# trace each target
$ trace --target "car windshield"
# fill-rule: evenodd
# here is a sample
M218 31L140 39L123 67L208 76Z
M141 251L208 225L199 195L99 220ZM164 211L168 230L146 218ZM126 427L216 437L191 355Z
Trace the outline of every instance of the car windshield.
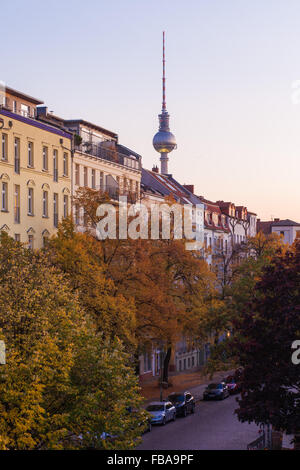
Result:
M175 402L183 402L184 400L184 395L180 394L173 394L168 397L170 401Z
M214 384L209 384L208 387L208 389L216 389L218 384L212 383Z
M150 405L147 407L147 411L162 411L164 410L164 406L162 405Z
M222 384L218 384L214 383L212 385L211 383L208 387L208 389L222 389Z

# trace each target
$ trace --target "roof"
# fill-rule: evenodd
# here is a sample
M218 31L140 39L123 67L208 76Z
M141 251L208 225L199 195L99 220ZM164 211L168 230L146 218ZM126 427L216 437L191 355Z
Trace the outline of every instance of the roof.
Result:
M281 220L274 222L272 222L272 227L281 226L300 226L300 223L298 223L289 219L284 219L286 220Z
M140 160L142 158L141 155L138 154L132 150L125 146L120 144L117 144L117 147L121 154L129 156L133 156L138 160Z
M173 196L176 201L183 204L191 204L195 205L200 204L203 206L203 204L201 200L173 178L172 175L165 175L154 172L146 169L142 169L142 184L146 187L150 188L160 193L165 196Z
M261 222L263 221L257 221L257 232L262 232L266 234L270 234L271 233L272 221L267 221Z
M71 133L57 127L52 126L47 123L41 122L38 120L19 115L9 111L2 109L0 109L0 114L11 118L32 126L61 136L66 138L71 139L72 135Z
M74 119L70 120L64 120L64 123L67 124L81 124L86 126L91 127L99 131L108 135L109 135L117 140L118 139L118 135L115 133L97 125L82 119Z
M25 100L37 105L41 104L45 103L44 102L38 99L24 93L7 86L5 88L5 92L6 92L20 98L26 99Z

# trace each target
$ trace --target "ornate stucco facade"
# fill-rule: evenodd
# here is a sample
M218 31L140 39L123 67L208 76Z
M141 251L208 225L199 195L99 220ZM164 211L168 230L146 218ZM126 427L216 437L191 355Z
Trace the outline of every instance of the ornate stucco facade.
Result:
M0 141L1 145L0 158L0 184L1 196L0 219L0 230L4 230L15 239L28 244L32 248L42 248L45 239L55 233L59 221L69 213L71 204L71 134L35 120L36 110L36 104L42 103L24 94L26 106L30 106L28 112L22 106L22 93L10 90L9 97L0 107Z

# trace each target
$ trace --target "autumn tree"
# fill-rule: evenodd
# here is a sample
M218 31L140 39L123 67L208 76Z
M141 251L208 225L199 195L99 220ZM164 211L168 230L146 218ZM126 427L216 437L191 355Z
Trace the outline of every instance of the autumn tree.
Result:
M164 373L164 381L168 380L168 366L174 344L184 334L195 338L195 333L200 334L196 318L203 314L203 307L211 288L211 279L213 275L209 270L207 265L200 255L186 250L184 240L176 240L173 236L173 223L171 219L170 228L170 239L164 239L160 238L156 240L139 238L135 240L128 238L104 239L97 242L99 246L97 253L102 250L101 258L105 275L112 280L117 292L129 301L133 301L136 308L136 323L135 334L139 348L137 352L154 345L165 350ZM75 196L74 201L83 208L89 219L86 227L95 227L101 218L97 213L97 208L101 201L101 197L97 191L82 189ZM176 202L170 198L165 201L166 205ZM117 219L121 207L116 205L116 211ZM191 314L196 322L192 324L189 320ZM134 216L128 219L128 225L134 220Z
M103 247L96 238L87 233L76 232L73 222L69 219L65 219L59 226L57 235L50 240L45 251L52 263L65 273L73 290L82 306L94 321L97 329L107 337L112 338L116 336L123 341L129 351L135 348L135 307L132 299L126 299L117 289L112 279L108 277L103 255Z
M7 363L0 368L0 449L51 449L96 447L131 448L137 443L142 428L135 425L137 420L143 417L139 412L134 416L128 413L128 407L139 407L141 399L138 392L137 380L130 365L130 359L119 339L111 340L98 333L88 313L83 308L64 273L52 265L44 254L29 250L2 233L0 243L0 336L6 343ZM115 436L112 441L101 439L103 431Z

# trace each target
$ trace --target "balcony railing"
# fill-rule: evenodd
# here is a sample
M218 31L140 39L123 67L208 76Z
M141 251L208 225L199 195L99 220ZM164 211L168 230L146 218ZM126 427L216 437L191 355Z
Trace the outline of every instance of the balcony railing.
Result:
M27 111L19 109L13 109L13 105L12 107L9 103L5 104L1 104L0 106L0 110L2 108L15 114L28 118L32 119L36 119L36 113L35 109L32 108L30 113Z
M132 169L139 170L141 169L141 165L139 161L135 159L121 153L113 149L106 148L100 144L97 144L89 142L84 142L75 146L75 150L91 155L97 158L99 158L116 163L120 164Z
M136 192L132 192L128 190L120 190L120 189L113 186L106 186L106 188L100 192L107 193L109 197L113 200L119 200L120 195L121 196L126 196L127 198L127 202L132 204L136 203L138 199L138 195Z

